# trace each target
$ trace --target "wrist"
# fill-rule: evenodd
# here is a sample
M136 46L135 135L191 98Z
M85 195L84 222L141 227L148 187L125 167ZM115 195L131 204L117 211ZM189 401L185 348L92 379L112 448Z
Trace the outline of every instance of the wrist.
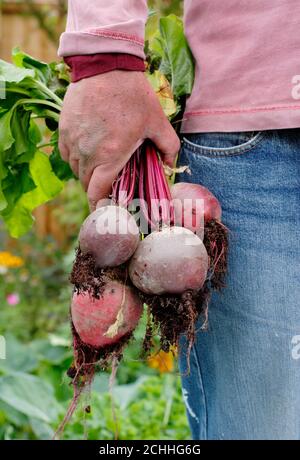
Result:
M83 55L69 56L64 58L65 61L71 69L71 76L72 82L80 81L79 80L115 70L141 71L141 72L145 71L145 67L143 59L133 55L122 53L98 53L100 54Z

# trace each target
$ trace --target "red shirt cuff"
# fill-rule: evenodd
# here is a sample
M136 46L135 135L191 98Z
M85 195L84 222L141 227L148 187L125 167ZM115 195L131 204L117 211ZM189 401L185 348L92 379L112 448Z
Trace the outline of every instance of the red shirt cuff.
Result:
M114 70L144 71L145 71L145 65L143 59L133 55L121 53L100 53L102 54L80 55L65 57L64 60L71 69L71 76L72 82L80 81L79 80Z

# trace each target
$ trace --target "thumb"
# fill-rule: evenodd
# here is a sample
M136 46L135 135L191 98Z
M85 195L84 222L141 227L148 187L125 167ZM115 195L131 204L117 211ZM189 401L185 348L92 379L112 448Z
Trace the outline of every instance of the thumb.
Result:
M167 118L163 114L163 117L159 117L159 122L154 126L152 130L149 130L147 137L155 144L161 155L163 162L167 164L168 166L173 167L178 153L181 145L180 140L178 136L170 123Z

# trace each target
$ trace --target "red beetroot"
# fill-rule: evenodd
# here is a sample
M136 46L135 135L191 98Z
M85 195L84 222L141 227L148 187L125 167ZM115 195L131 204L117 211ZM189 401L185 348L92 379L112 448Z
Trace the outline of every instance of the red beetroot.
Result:
M189 230L181 227L168 227L160 231L153 232L141 241L129 265L129 274L133 283L138 289L147 294L180 294L188 290L199 290L203 285L205 281L208 269L208 256L205 247L200 238Z
M98 300L86 292L80 293L75 293L72 300L71 310L72 320L75 328L80 338L85 344L98 348L117 343L123 336L134 330L142 314L142 305L140 299L133 289L116 281L108 281L102 295Z
M180 225L193 231L198 233L199 230L203 230L203 224L212 220L221 221L221 213L222 213L220 204L216 197L204 186L196 184L180 182L175 184L171 187L171 194L173 201L175 220L175 225Z
M94 256L96 265L100 267L115 267L120 265L127 261L132 255L137 247L139 240L139 230L134 218L126 209L118 206L104 206L97 209L87 217L81 228L79 237L80 247L83 254L90 253Z

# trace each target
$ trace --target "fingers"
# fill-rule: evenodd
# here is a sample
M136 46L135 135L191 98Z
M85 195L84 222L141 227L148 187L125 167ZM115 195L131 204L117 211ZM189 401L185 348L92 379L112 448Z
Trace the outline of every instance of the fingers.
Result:
M81 183L85 191L89 190L88 189L89 183L91 179L94 169L96 165L92 162L92 159L87 157L88 156L80 156L79 163L79 172L78 176Z
M63 160L66 162L70 161L69 160L70 152L68 148L66 143L62 140L62 136L60 134L59 141L59 151Z
M69 164L72 170L76 177L79 177L79 160L77 159L70 158L69 160Z
M90 206L91 211L95 210L99 201L107 198L111 194L112 184L117 176L119 171L115 169L111 169L111 164L109 169L109 167L105 165L98 165L93 171L90 178L87 189L87 195Z
M160 152L163 160L168 166L173 167L175 163L177 155L180 149L180 140L167 118L164 116L159 119L160 123L153 128L149 133L148 137L153 141Z

